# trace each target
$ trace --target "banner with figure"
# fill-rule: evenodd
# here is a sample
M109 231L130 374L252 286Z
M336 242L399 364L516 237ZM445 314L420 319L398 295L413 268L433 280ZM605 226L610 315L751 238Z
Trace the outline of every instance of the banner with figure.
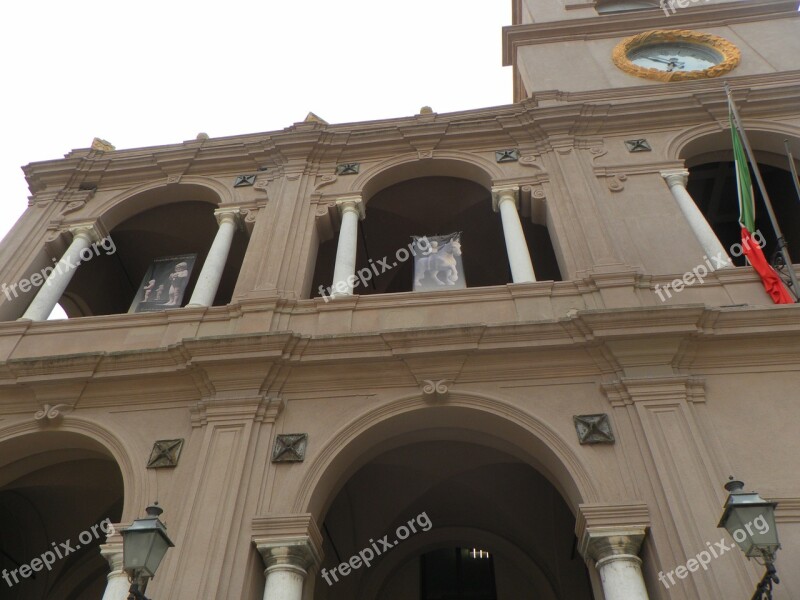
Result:
M463 270L461 244L461 231L446 235L434 236L412 236L414 247L414 274L413 291L428 291L446 289L462 289L467 287Z
M184 296L197 255L193 253L175 256L156 258L149 267L141 283L128 312L150 312L181 307Z

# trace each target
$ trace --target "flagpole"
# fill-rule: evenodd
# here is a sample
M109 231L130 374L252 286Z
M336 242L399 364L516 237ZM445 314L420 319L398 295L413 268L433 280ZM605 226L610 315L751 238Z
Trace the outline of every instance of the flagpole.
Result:
M798 181L798 174L797 170L795 166L794 159L790 148L788 139L784 139L784 143L787 155L795 189L800 202L800 184Z
M727 81L725 81L724 86L732 113L734 118L734 123L739 132L741 140L753 169L754 174L768 213L772 227L775 233L777 239L778 249L782 256L788 271L792 286L792 291L796 298L800 297L800 285L797 280L793 265L786 249L786 242L778 223L767 191L763 181L745 131L743 127Z

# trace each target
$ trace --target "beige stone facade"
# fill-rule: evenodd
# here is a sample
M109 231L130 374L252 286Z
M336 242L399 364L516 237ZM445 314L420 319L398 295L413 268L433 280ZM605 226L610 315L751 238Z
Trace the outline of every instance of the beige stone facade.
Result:
M668 586L660 579L728 535L716 527L730 474L779 504L778 599L800 598L800 478L797 474L800 367L800 313L795 305L775 306L735 247L738 217L724 81L731 86L796 263L800 261L800 203L794 198L783 139L800 155L800 22L795 1L696 2L667 16L661 7L621 10L622 3L563 0L515 0L515 23L504 30L505 61L515 67L514 105L336 126L312 117L279 131L128 150L99 145L24 167L32 194L29 208L0 246L0 565L20 580L0 580L0 599L124 599L127 592L119 534L85 534L106 519L124 528L157 498L174 545L147 590L148 597L164 599L321 600L717 599L750 597L763 569L734 548ZM721 36L739 47L742 63L722 78L659 82L633 77L614 66L610 54L622 38L655 28L696 30ZM411 235L432 236L460 231L465 288L412 292ZM197 255L181 308L129 313L149 266L158 258ZM19 569L68 539L82 546L25 578ZM767 255L777 243L758 207ZM44 320L57 300L71 318Z

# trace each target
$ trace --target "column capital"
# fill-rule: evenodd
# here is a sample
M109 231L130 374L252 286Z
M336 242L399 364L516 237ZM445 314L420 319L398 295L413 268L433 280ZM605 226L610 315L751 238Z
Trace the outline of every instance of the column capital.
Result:
M74 240L77 237L82 236L86 237L91 243L95 242L106 236L105 229L101 226L99 222L87 222L85 223L78 223L69 225L67 229L72 235Z
M671 187L678 185L685 187L688 181L689 174L689 170L684 168L685 169L674 169L661 171L660 175L666 180L667 184Z
M647 531L645 526L639 527L622 527L618 528L612 527L601 527L591 530L586 530L580 542L579 552L586 558L590 558L597 562L605 561L614 557L636 557L639 553Z
M499 206L501 201L512 200L514 203L516 209L519 209L519 193L520 189L518 185L503 185L499 186L494 186L491 188L492 198L492 207L495 212L499 212Z
M244 212L241 207L235 206L231 206L229 207L224 207L218 208L214 211L214 215L217 221L217 223L221 225L225 220L230 221L240 227L242 223L241 219Z
M122 571L123 567L123 543L121 542L113 542L102 544L100 546L100 553L108 562L112 572L117 571Z
M310 567L320 565L323 557L322 546L323 541L322 536L311 514L291 514L254 518L252 524L252 540L263 560L266 567L284 567L307 571Z
M364 203L360 195L354 195L340 198L334 201L340 215L344 215L348 211L355 211L362 220L365 218L365 210Z

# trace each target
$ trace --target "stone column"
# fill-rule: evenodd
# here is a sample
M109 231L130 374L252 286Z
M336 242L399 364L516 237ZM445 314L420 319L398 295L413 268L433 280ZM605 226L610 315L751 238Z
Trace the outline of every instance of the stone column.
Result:
M493 208L495 212L500 212L508 257L513 283L532 282L536 281L530 254L524 234L518 212L519 192L518 186L492 187L492 194Z
M641 569L642 562L638 555L646 530L642 528L599 528L595 530L587 530L582 541L582 554L594 561L600 576L606 600L649 600Z
M263 600L303 600L303 590L308 572L312 565L319 564L319 557L313 545L308 540L287 540L271 542L257 542L256 546L266 565L265 574L266 579Z
M226 263L234 234L240 218L240 208L225 208L216 210L214 214L219 224L219 228L205 261L188 305L194 307L211 306L216 295Z
M713 261L712 257L716 256L725 261L725 266L719 268L730 268L734 266L728 254L699 208L687 190L686 185L688 179L689 171L685 169L662 171L661 175L667 183L673 196L678 204L683 214L701 245L708 259ZM712 270L717 270L717 266L712 266Z
M69 228L73 236L72 242L45 281L21 318L37 321L46 320L60 299L64 291L67 287L81 261L81 253L101 237L94 224L85 224ZM94 256L93 252L89 250L89 256Z
M123 555L122 542L116 543L108 543L100 546L100 550L101 554L109 563L111 570L107 577L107 585L102 600L126 600L128 597L128 592L130 585L127 573L122 570L123 562Z
M341 215L341 224L338 242L332 289L332 296L347 296L352 295L354 286L358 233L358 221L365 216L362 199L358 196L337 199L336 203Z

